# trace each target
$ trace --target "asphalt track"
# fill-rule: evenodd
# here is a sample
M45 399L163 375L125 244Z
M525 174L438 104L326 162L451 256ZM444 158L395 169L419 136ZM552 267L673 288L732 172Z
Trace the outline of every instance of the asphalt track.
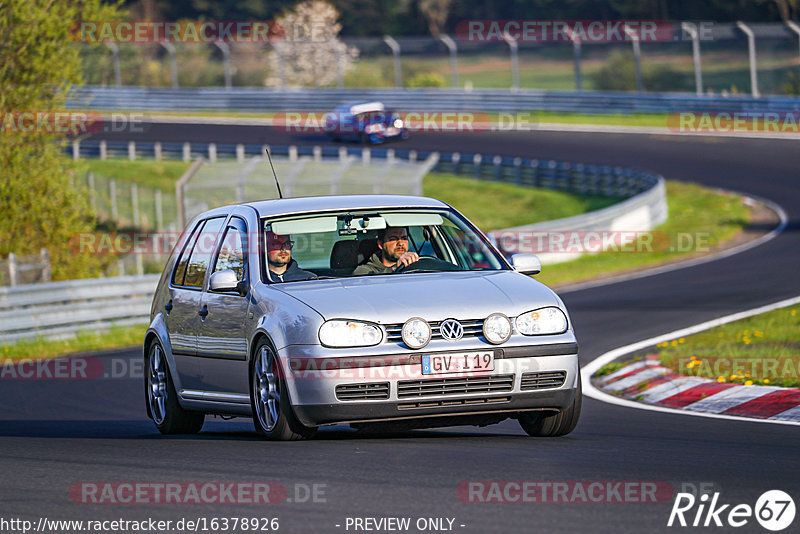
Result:
M514 421L480 429L469 427L416 431L376 437L337 427L319 432L315 440L276 444L257 439L249 422L209 420L201 434L190 437L161 437L144 415L140 374L122 369L119 378L101 376L92 380L3 380L0 392L0 517L75 519L215 517L279 517L281 532L366 532L345 528L347 517L410 517L413 523L420 517L453 517L455 532L638 532L692 530L666 526L673 499L655 504L623 503L472 503L460 501L456 488L464 481L662 481L678 489L710 483L723 503L754 505L759 495L772 488L786 491L800 504L798 427L699 418L624 408L585 398L582 419L573 434L561 439L528 439ZM580 341L582 365L613 348L707 320L800 294L800 235L800 188L797 183L800 155L796 141L723 138L539 132L469 134L417 134L402 147L561 159L639 167L659 172L668 179L688 180L748 193L777 202L786 210L790 224L776 239L732 257L666 273L563 294ZM212 481L275 481L287 487L291 501L266 506L189 504L132 505L82 504L70 500L69 487L82 481L139 482ZM138 135L124 134L117 139L235 143L326 143L324 136L289 135L261 127L159 124ZM299 502L294 493L297 484L325 484L325 495L314 502ZM140 358L134 350L103 355L105 369ZM765 532L753 518L737 532ZM786 532L798 530L799 517Z

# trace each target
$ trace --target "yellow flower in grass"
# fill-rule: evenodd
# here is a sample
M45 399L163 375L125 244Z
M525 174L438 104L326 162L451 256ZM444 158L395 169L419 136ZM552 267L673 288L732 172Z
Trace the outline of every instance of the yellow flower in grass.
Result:
M726 378L723 376L719 376L717 380L719 383L723 383L726 382Z
M685 343L685 338L679 338L679 343Z
M678 344L677 340L673 340L671 343L672 346L677 346Z
M761 381L765 384L769 384L770 382L770 380L768 379L764 379Z
M748 385L747 386L753 385L753 381L752 380L749 380L745 381L744 385Z
M754 334L754 336L759 337L763 337L763 335L764 335L762 331L755 331Z
M791 313L792 316L795 316L796 314L796 310L792 310Z

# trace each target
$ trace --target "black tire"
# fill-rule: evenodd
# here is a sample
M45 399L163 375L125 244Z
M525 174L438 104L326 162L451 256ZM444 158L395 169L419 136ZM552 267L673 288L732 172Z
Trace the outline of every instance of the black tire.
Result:
M545 415L533 413L521 414L518 418L519 423L528 435L535 437L557 437L567 435L573 431L579 419L582 405L582 391L580 373L578 376L577 389L572 403L568 408L560 412L550 415Z
M316 428L305 426L297 420L292 408L284 378L275 352L270 344L266 339L262 339L258 344L253 354L250 369L251 395L251 404L254 426L257 432L270 440L279 441L301 440L309 437L315 433Z
M205 414L201 412L187 411L180 406L163 348L159 341L154 341L149 347L146 365L145 386L145 393L148 403L148 413L158 429L163 434L191 434L198 433L204 424Z

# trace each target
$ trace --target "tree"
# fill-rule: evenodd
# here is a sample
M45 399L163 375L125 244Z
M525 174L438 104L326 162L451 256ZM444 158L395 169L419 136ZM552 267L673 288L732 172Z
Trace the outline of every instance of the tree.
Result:
M273 47L268 56L270 74L265 83L269 86L281 86L284 78L287 85L312 86L322 86L332 84L337 78L339 68L344 75L352 66L352 62L358 57L358 50L354 47L349 47L337 38L342 26L338 22L339 12L329 3L319 0L307 0L298 4L291 10L278 17L276 21L284 30L284 38L273 43Z
M430 34L436 37L440 35L447 21L452 0L420 0L418 7L423 16L426 20Z
M77 20L111 20L119 16L116 6L103 5L99 0L74 0L67 2L52 0L0 0L0 82L0 114L3 130L0 135L0 250L2 257L12 252L24 255L38 252L41 247L49 249L54 279L81 276L95 273L99 258L74 254L70 244L78 234L92 230L92 218L85 193L71 184L76 169L62 153L66 133L52 133L38 127L30 132L20 133L17 118L23 114L63 111L70 88L81 83L80 62L77 47L71 45L70 25Z

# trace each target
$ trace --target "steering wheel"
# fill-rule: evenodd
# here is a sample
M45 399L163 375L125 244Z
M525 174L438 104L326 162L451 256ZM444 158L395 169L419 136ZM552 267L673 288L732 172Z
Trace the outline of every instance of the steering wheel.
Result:
M406 266L400 265L395 271L395 273L405 273L421 271L450 271L461 270L459 267L451 263L432 256L426 256L420 256L418 260Z

